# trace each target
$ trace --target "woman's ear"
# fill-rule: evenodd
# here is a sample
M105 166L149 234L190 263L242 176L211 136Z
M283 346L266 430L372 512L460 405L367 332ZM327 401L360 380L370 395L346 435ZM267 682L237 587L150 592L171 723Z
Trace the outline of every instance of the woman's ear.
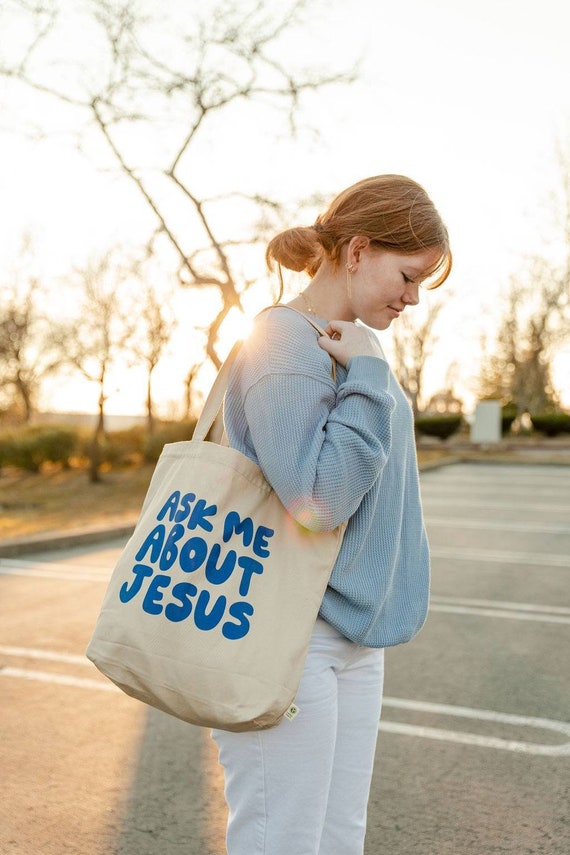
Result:
M348 245L347 256L347 264L357 264L360 259L360 253L370 245L370 239L365 236L359 235L355 235L350 241Z

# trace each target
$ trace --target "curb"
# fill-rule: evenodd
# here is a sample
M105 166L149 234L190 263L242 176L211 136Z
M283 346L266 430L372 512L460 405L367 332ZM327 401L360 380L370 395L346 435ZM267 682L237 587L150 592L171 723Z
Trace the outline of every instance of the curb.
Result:
M21 555L68 548L75 546L93 544L120 538L126 541L133 531L136 522L129 524L123 524L118 526L90 528L45 534L33 535L26 539L20 539L6 540L0 544L0 558L14 557Z

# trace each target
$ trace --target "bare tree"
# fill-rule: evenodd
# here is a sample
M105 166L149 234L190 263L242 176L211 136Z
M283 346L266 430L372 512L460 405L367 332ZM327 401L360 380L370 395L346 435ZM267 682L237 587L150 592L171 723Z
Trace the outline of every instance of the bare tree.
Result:
M70 5L63 0L7 0L9 8L31 27L27 46L16 59L0 58L0 73L77 111L105 144L112 160L152 212L157 226L150 242L165 239L177 259L179 279L185 285L216 290L220 301L208 331L206 352L217 367L221 363L216 348L217 333L231 308L241 306L240 298L248 283L235 264L233 251L237 245L257 239L254 221L264 209L266 217L274 215L277 206L262 194L241 193L238 163L229 190L208 195L207 186L215 171L204 145L205 129L228 140L224 158L233 159L232 133L239 119L235 108L255 103L265 110L267 125L277 128L280 117L286 116L290 132L294 132L302 97L327 85L351 79L349 74L302 71L282 43L302 22L309 0L290 0L272 5L253 0L159 4L136 0L79 0ZM62 58L62 28L71 14L82 19L85 33L90 35L90 61L96 44L98 60L94 69L75 55L70 62ZM241 214L242 228L225 224L220 212L233 194L252 206L248 214Z
M499 399L503 404L514 403L519 413L539 413L557 406L557 394L552 382L552 356L557 347L567 336L569 331L567 313L569 282L563 274L544 259L534 258L527 269L512 278L505 296L505 306L495 341L485 348L486 355L483 360L479 379L478 390L481 397Z
M392 338L394 354L394 372L410 402L415 417L419 412L422 403L424 372L426 362L437 339L434 330L434 326L442 307L442 303L433 301L428 304L423 316L406 311L392 327Z
M77 284L81 294L78 317L60 329L59 338L67 364L81 373L85 379L98 385L98 413L90 448L90 480L94 483L100 480L101 453L105 430L105 406L107 399L107 388L110 370L120 355L125 355L133 332L133 320L132 311L120 291L130 273L117 261L112 252L81 270L77 271Z
M550 243L545 246L543 253L529 257L520 271L511 278L504 299L504 309L495 339L488 344L479 379L479 394L483 397L495 397L503 402L516 404L519 413L538 413L558 406L558 396L552 380L552 364L557 348L570 337L570 159L559 147L558 156L560 181L550 201L553 224Z
M39 283L35 277L29 275L24 282L15 281L1 291L0 308L0 389L7 393L7 399L14 402L16 411L26 423L30 422L36 409L37 400L43 379L57 370L61 363L61 355L49 333L48 322L38 303ZM25 251L22 260L25 264ZM15 280L19 278L16 273Z
M176 321L170 314L167 307L168 301L160 299L150 285L146 284L143 288L142 298L138 304L135 328L135 336L131 345L131 349L137 361L142 363L146 370L146 403L147 425L148 434L152 435L154 431L154 412L152 388L153 373L163 355L172 333L176 325Z

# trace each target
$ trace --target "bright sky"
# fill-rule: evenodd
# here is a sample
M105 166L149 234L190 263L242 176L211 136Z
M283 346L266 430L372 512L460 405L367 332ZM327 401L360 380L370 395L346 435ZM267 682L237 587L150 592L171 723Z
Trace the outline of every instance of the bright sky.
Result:
M292 149L289 139L275 143L266 117L239 122L228 116L207 143L222 155L203 165L204 186L214 190L248 184L290 200L316 192L332 195L362 177L383 172L406 173L424 185L443 214L451 234L456 266L445 290L448 309L442 314L437 355L431 367L433 391L442 385L447 365L458 359L467 400L470 404L469 378L476 373L481 332L492 327L501 291L525 255L541 248L549 235L548 196L557 181L554 153L557 136L566 140L570 154L570 4L565 0L361 0L318 2L315 20L287 48L291 55L332 68L344 67L358 56L364 56L358 82L308 101L305 118L320 134L302 136ZM95 172L86 160L57 137L40 144L0 131L3 156L0 162L0 225L5 241L0 251L0 265L12 261L22 231L35 235L39 268L57 276L118 239L134 240L149 227L148 213L121 179ZM130 379L118 380L108 405L109 412L142 412L143 392ZM92 410L97 394L78 385L50 391L55 408L82 406ZM555 361L556 376L566 404L570 406L570 354L568 350ZM50 123L55 105L37 102L37 121ZM232 146L232 157L222 156L227 134ZM5 98L15 97L4 88Z

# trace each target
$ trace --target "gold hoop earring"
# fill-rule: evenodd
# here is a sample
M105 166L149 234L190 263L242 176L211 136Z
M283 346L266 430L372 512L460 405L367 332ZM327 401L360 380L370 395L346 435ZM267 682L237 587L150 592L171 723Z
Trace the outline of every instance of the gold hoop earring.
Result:
M354 268L353 264L347 262L345 266L346 268L346 277L347 295L350 300L352 297L352 272Z

